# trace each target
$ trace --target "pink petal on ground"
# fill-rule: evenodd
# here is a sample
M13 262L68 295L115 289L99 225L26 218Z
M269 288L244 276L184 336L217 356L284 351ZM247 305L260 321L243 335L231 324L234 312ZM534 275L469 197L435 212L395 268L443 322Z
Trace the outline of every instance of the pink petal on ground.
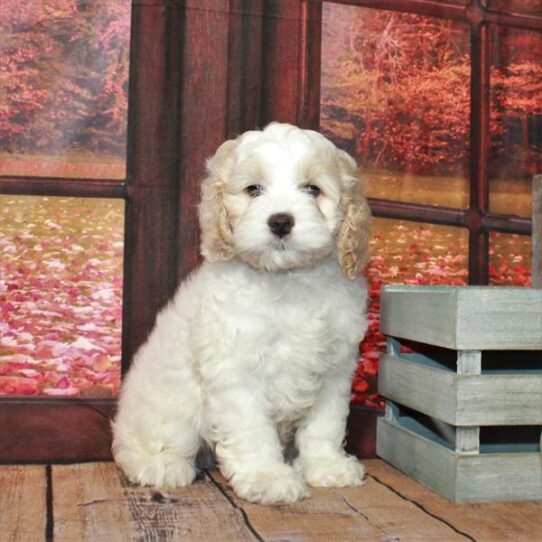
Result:
M15 337L9 336L5 337L0 338L0 344L7 347L13 347L17 346L18 343Z
M79 395L80 392L79 388L73 387L70 387L61 389L57 388L44 388L43 391L44 394L52 396L72 396Z
M27 377L32 378L40 376L40 373L37 371L33 369L22 369L19 371L23 376Z
M72 343L71 342L71 347L77 348L77 349L89 351L91 350L104 351L101 347L95 344L87 339L83 337L79 337L77 340Z
M39 363L32 357L27 355L21 354L16 354L12 355L8 355L0 356L0 362L5 363L12 363L33 364Z
M66 389L70 387L70 384L67 378L68 377L61 377L57 383L57 388L60 389Z

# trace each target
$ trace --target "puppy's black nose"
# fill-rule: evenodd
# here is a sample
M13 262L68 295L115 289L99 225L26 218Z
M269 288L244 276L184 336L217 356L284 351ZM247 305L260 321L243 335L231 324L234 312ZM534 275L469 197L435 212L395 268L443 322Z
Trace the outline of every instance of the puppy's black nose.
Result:
M277 213L270 216L268 220L269 227L273 234L280 238L285 236L290 233L295 223L294 217L290 214L286 213Z

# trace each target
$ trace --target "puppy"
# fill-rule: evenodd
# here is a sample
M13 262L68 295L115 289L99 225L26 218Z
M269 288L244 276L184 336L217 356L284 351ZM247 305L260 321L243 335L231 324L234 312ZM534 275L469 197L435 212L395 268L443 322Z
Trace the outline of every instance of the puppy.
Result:
M366 330L366 287L360 275L367 244L370 215L353 159L319 133L275 122L261 131L251 131L224 143L207 163L208 177L202 182L202 199L199 211L203 263L180 287L168 306L159 313L153 332L137 353L123 384L113 431L113 452L116 461L131 481L145 485L169 487L189 485L196 476L195 459L202 442L213 447L220 469L240 498L259 503L292 502L309 495L307 486L345 486L362 484L364 466L343 451L352 377L356 364L358 345ZM284 449L293 442L298 456L291 462L284 460Z

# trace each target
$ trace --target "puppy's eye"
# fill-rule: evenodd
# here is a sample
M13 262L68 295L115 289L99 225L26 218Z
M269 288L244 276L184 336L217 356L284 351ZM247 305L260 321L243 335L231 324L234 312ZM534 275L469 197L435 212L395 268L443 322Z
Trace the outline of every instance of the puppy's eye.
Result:
M245 188L245 192L251 197L254 198L259 196L263 193L263 189L264 190L262 185L254 184L255 185L250 185Z
M321 193L321 189L317 186L312 184L308 184L303 187L303 189L306 193L315 198L319 196Z

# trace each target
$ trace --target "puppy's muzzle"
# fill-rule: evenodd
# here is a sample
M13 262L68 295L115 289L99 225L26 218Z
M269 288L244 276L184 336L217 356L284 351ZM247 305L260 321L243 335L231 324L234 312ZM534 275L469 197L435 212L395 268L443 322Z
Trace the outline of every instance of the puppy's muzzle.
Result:
M268 225L272 233L278 237L281 238L289 234L293 228L295 224L294 218L291 214L287 213L277 213L270 216L268 220Z

